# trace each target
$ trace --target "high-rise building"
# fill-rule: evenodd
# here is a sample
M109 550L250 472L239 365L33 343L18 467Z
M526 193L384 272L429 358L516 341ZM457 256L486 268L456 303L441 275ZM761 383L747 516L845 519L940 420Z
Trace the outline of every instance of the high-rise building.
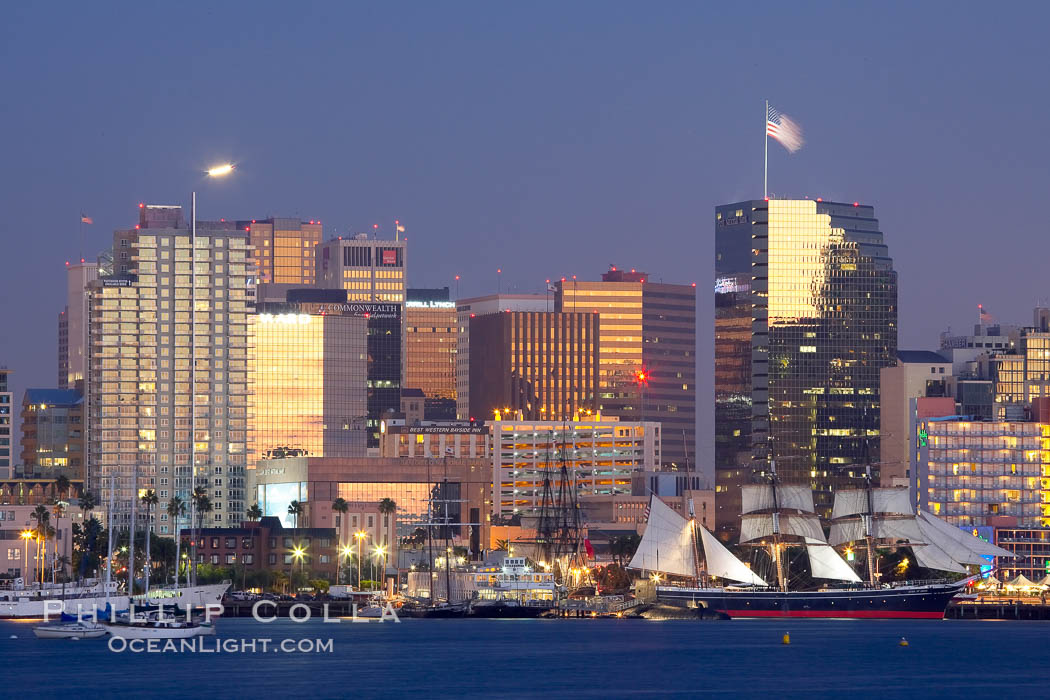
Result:
M597 408L599 330L599 315L595 313L507 311L469 318L470 341L474 351L469 367L471 388L468 414L475 420L491 419L498 410L520 415L523 420L571 420Z
M67 287L67 299L65 307L58 317L58 388L63 389L73 389L77 382L85 379L85 367L87 332L87 284L98 277L98 263L81 260L80 263L66 264Z
M337 238L320 244L317 255L317 287L346 290L347 302L369 313L367 382L368 400L368 448L378 450L380 424L384 416L399 411L402 374L402 323L405 295L407 241L380 240L360 233L352 238ZM374 304L368 309L360 304Z
M950 392L950 381L952 377L952 363L937 353L929 351L898 351L896 365L882 368L880 372L880 479L883 486L909 486L909 467L914 449L915 422L920 408L915 399L941 399L938 401L925 401L923 411L935 410L937 416L955 415L955 403Z
M665 466L683 470L697 466L695 449L696 367L696 285L652 283L647 273L613 267L597 281L560 280L555 297L557 311L598 313L601 323L598 408L606 415L617 416L626 421L657 421L663 426L663 457ZM713 482L713 470L708 479Z
M140 222L135 229L114 232L113 272L89 283L89 324L87 402L88 441L87 460L89 489L107 502L111 477L115 477L116 527L128 527L134 475L137 471L139 488L154 488L163 503L177 494L188 504L192 485L206 489L214 509L203 522L215 526L241 522L245 506L245 464L250 451L248 397L251 388L254 273L246 231L226 222L197 222L195 238L179 206L140 206ZM157 527L160 535L173 532L162 511Z
M21 465L15 468L14 478L37 478L52 480L62 475L71 480L83 481L85 461L84 426L84 402L82 393L75 389L31 389L25 390L21 412Z
M467 421L470 417L470 318L507 311L526 311L545 312L553 310L553 301L550 294L545 295L529 294L497 294L456 300L457 328L456 376L456 419ZM481 421L484 416L477 416Z
M10 369L0 366L0 478L10 478L12 474L12 416L13 394L10 389L9 384Z
M449 299L449 288L436 289L407 289L404 318L404 387L420 389L424 394L424 418L435 420L454 420L456 416L456 377L457 325L456 304Z
M656 422L623 422L613 419L583 417L579 420L557 421L501 419L486 422L492 436L493 516L508 516L521 513L534 514L544 504L544 481L549 477L552 484L552 496L557 497L562 480L559 469L565 464L572 484L579 499L632 493L632 477L638 473L657 469L661 463L661 427Z
M867 465L879 462L879 370L895 363L897 346L897 279L872 207L815 200L748 201L716 207L715 320L716 465L719 497L737 491L741 481L751 480L754 469L768 470L768 460L775 460L778 475L785 482L811 485L818 511L829 515L834 489L859 486ZM718 527L724 531L736 529L739 511L730 496L718 504Z
M317 255L317 285L326 288L341 288L347 290L349 302L374 302L403 303L405 299L407 242L376 239L362 233L350 238L337 238L320 244Z
M295 456L324 457L352 457L365 455L367 410L366 381L368 320L363 313L350 312L342 290L306 290L312 292L335 292L345 300L334 302L256 302L254 389L250 397L253 440L252 467L258 460Z
M1021 329L1013 352L993 355L990 359L990 371L995 383L995 415L1000 420L1024 420L1025 410L1037 398L1050 396L1050 309L1036 308L1034 312L1034 325Z
M249 231L249 242L252 247L252 258L256 264L259 284L312 285L316 278L316 248L322 241L323 229L320 221L303 221L287 218L270 218L261 220L237 221L237 226Z

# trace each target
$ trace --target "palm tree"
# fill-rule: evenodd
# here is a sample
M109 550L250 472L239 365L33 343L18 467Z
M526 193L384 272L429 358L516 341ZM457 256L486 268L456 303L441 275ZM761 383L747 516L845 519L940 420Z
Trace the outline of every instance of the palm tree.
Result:
M40 552L41 540L47 535L47 525L50 518L50 513L45 505L41 504L36 506L30 517L35 520L37 524L35 528L37 551L36 559L37 561L37 580L42 583L43 581L43 568L40 559ZM45 544L45 553L46 551L46 542Z
M299 526L299 517L304 511L304 506L299 500L293 500L289 505L287 511L289 515L293 516L296 530Z
M154 489L150 489L140 496L140 500L146 509L146 550L145 589L148 595L149 586L151 563L152 515L153 507L157 505L159 500Z
M349 504L343 497L337 497L332 503L332 511L340 514L341 518L339 525L339 530L340 540L342 532L345 528L346 513L349 511ZM338 584L340 568L337 563L337 582Z
M197 487L192 493L191 498L197 519L196 528L191 533L192 538L191 545L191 555L192 581L195 585L197 576L197 565L196 546L198 531L203 528L203 522L205 514L212 511L213 507L206 489L202 487Z
M97 505L95 497L90 493L83 493L79 499L79 507L83 514L84 521L86 522L88 513L92 511Z
M170 499L166 507L167 515L174 520L174 531L176 542L175 575L175 588L178 589L179 570L181 549L181 534L179 525L182 517L184 517L186 510L184 501L177 495Z
M379 501L378 508L379 512L384 515L384 543L386 546L384 550L384 565L382 578L385 583L387 565L391 542L390 534L392 525L390 516L396 512L397 508L395 501L389 498L384 498Z
M256 503L248 507L246 511L246 516L250 522L254 522L259 520L263 516L263 512L257 503Z
M63 500L68 500L68 494L71 483L68 477L63 474L57 477L55 484L60 496L62 496Z
M53 506L53 514L55 518L56 528L59 524L62 517L65 515L68 504L64 501L57 501ZM57 541L55 544L55 551L52 555L53 561L57 552ZM66 479L67 485L68 483L68 479ZM66 488L68 489L68 484Z

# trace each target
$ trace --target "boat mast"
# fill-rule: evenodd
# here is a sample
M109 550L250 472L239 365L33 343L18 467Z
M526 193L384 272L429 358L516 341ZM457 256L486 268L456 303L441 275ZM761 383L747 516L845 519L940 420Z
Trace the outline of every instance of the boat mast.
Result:
M690 517L690 529L694 558L694 564L697 587L701 586L701 579L703 578L700 564L699 549L697 538L697 528L693 498L688 498L688 505Z
M874 540L873 531L873 515L874 511L873 496L871 481L871 470L870 465L866 465L865 483L867 510L863 515L863 519L865 531L866 552L867 560L869 583L872 586L876 585L875 566L875 559L873 545Z
M773 534L772 553L776 570L778 583L781 591L788 591L787 580L784 570L780 539L779 506L776 487L777 483L777 479L775 465L775 460L770 458L770 484L773 502L772 525Z
M444 518L446 565L446 602L451 605L450 561L452 556L452 550L450 536L450 521L448 509L448 481L446 477L443 481Z
M109 500L107 510L108 546L106 568L105 592L106 602L108 608L112 578L113 537L113 523L114 489L115 487L113 474L111 472L110 477Z

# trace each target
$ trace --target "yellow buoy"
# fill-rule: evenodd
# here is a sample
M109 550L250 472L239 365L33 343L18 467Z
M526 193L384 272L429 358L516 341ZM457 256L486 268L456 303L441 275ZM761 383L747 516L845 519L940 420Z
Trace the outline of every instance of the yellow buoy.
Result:
M790 643L790 636L787 632L783 635L782 640L782 644L785 645L789 645Z
M906 647L909 646L909 643L905 637L902 637L898 643L898 645L902 647Z

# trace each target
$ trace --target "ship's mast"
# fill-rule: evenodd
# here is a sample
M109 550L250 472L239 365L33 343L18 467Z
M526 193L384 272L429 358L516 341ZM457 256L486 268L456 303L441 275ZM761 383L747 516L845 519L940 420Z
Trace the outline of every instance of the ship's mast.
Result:
M702 579L706 579L701 568L698 543L696 519L693 499L689 497L688 504L690 519L690 529L694 558L694 563L697 586L703 585Z
M780 539L779 506L776 487L777 483L775 460L770 459L770 487L772 492L773 506L772 520L773 542L771 546L771 551L776 571L778 583L781 591L788 591L787 578L783 567L782 546Z
M875 560L873 544L874 540L873 531L873 518L874 508L870 465L866 465L865 484L867 508L867 512L863 514L863 519L865 531L866 552L868 570L869 584L873 586L876 585L875 567Z

